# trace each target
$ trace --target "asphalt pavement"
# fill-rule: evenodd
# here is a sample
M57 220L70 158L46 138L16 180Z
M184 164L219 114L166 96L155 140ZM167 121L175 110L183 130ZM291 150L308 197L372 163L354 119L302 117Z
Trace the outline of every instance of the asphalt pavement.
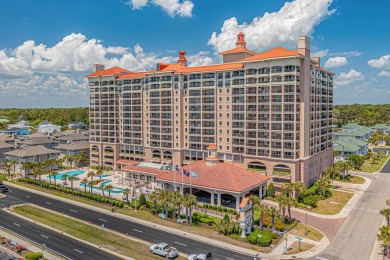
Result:
M33 223L18 217L14 214L9 214L0 209L0 227L8 231L10 231L32 242L37 245L41 245L44 243L46 248L67 259L99 259L116 260L121 258L119 258L103 251L78 241L66 236L45 228ZM1 201L5 200L7 197L1 199Z
M378 230L382 223L384 217L379 214L380 210L386 207L386 200L390 198L390 189L388 188L390 183L390 159L380 174L373 175L373 182L362 196L353 209L327 249L318 255L309 259L322 260L364 260L369 259L374 246Z
M152 223L145 225L140 224L88 209L44 196L29 192L22 189L12 187L6 198L0 199L0 206L3 207L24 203L31 203L58 212L63 212L63 214L99 225L104 224L105 228L126 234L153 243L159 243L163 242L175 247L181 252L189 255L195 253L206 253L211 251L216 259L245 260L253 259L254 256L251 256L234 251L219 247L178 235L167 232L154 228Z

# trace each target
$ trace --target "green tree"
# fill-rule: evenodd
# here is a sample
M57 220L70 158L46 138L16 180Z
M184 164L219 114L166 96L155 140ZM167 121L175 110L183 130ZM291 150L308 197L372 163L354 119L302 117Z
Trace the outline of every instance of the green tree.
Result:
M356 169L360 169L364 162L364 158L361 156L355 154L348 156L348 160L352 162L354 164L354 168Z
M276 197L276 201L277 201L279 205L279 209L281 210L281 214L283 219L283 223L286 215L285 213L288 202L288 198L286 194L283 192L278 196Z
M281 215L280 210L274 209L276 208L271 207L269 211L269 216L271 219L271 232L274 233L275 233L275 223L277 220L281 220L282 216Z
M100 183L99 188L100 191L101 189L103 197L105 197L104 191L105 189L105 184L104 183Z
M71 185L71 189L73 189L73 183L76 179L76 177L75 176L71 176L69 177L68 178L69 182L70 180Z
M377 239L382 242L382 247L384 248L385 256L387 256L388 257L390 253L390 226L388 225L384 226L382 226L379 231L379 234L377 235Z
M87 189L86 191L87 187L87 186L89 182L87 178L85 178L81 180L81 183L84 187L84 192L87 193Z
M129 204L129 199L130 189L129 188L125 188L123 191L123 194L126 198L127 204Z
M387 221L387 225L390 225L390 208L384 208L386 209L382 209L380 212L381 215L385 217Z
M145 194L141 194L139 198L139 205L142 206L146 205L147 203L146 197Z
M322 178L318 180L313 184L318 187L319 193L320 195L324 196L326 195L326 191L329 189L330 183L330 182L328 178Z
M267 191L267 195L270 197L274 198L275 196L275 187L273 183L270 183L268 186Z
M111 193L112 189L113 191L113 186L110 184L109 184L105 186L105 188L108 192L109 198L112 198L110 197Z

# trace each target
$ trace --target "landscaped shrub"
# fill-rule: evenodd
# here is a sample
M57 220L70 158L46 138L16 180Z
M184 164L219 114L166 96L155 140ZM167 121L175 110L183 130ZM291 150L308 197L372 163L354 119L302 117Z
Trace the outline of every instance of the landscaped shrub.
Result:
M252 244L256 244L257 243L258 235L259 234L257 229L255 230L251 233L251 234L246 237L246 241L247 241Z
M233 213L233 210L230 208L228 208L227 211L230 215L231 214Z
M262 235L261 236L257 238L257 244L262 247L267 247L271 245L272 241L272 239L270 235L269 236L264 234Z
M275 187L273 183L270 183L270 184L267 189L267 196L271 197L275 197Z
M215 210L217 210L217 206L216 205L212 205L212 209Z
M205 203L201 206L204 208L208 208L208 203Z
M227 212L228 210L228 208L224 207L222 209L223 212Z
M147 204L146 198L144 194L141 194L139 198L140 207L141 206L143 206Z
M222 210L222 206L218 206L217 209L220 213Z
M309 195L311 196L304 197L303 202L305 204L314 208L317 207L317 198L315 196Z
M41 258L43 257L41 256L43 256L41 252L30 252L28 253L23 257L27 260L37 260Z
M230 219L228 215L226 213L223 218L223 221L228 222L230 222Z

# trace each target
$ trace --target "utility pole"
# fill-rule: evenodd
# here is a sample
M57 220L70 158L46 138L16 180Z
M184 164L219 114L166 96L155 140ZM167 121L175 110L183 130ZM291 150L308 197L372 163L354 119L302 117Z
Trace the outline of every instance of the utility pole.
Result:
M305 213L305 237L307 234L307 213Z

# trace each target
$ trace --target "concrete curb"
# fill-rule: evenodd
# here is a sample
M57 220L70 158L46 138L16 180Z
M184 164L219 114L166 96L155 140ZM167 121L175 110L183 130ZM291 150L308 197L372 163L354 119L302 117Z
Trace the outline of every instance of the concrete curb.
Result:
M95 248L101 250L118 257L122 259L130 260L134 260L134 259L117 253L109 250L105 248L92 243L78 238L59 230L52 227L23 216L16 213L10 212L7 210L3 210L9 214L16 215L20 218L43 227L45 228L64 235L80 242L86 244ZM31 205L39 208L39 206L33 204L27 203L23 204L16 205L16 206L25 205ZM11 206L13 207L10 207L11 209L15 206ZM61 214L56 213L60 216Z
M114 216L121 219L139 224L150 227L180 236L186 237L197 241L213 245L221 248L226 249L237 252L242 254L246 254L250 257L253 257L258 254L258 256L267 259L291 259L292 255L286 255L272 256L268 254L244 248L234 245L208 238L197 235L161 225L144 220L125 215L123 214L113 213L108 210L103 209L93 206L79 202L74 201L43 192L35 190L30 188L7 182L9 186L27 190L27 191L61 201L78 206L79 206L105 214L109 216ZM317 252L314 254L310 254L313 256L319 253ZM310 256L308 252L306 256ZM325 248L329 245L327 244Z

